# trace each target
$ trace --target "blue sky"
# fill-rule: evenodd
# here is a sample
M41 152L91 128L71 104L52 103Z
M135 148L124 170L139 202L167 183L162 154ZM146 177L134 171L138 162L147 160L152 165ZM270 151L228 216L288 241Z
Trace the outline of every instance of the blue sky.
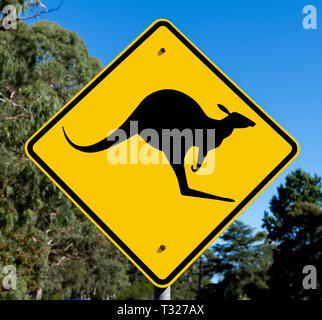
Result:
M44 15L39 19L47 19L58 23L67 29L75 31L85 40L91 55L99 58L104 67L156 19L165 18L173 23L222 70L299 142L301 151L296 159L242 214L239 219L255 228L261 227L264 210L268 208L269 202L279 184L284 182L285 176L293 170L300 167L309 172L322 175L322 122L322 14L321 1L279 0L251 0L237 1L229 0L171 1L167 0L157 1L138 0L106 1L100 0L92 1L66 0L60 10ZM318 13L318 21L317 30L306 30L302 27L303 7L308 4L315 5ZM61 0L48 0L43 2L50 8L56 7Z

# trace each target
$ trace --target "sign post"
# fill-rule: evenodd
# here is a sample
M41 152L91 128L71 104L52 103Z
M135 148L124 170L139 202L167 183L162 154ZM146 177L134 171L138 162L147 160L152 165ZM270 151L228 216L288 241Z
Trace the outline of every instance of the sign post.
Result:
M171 300L171 286L170 286L166 288L160 288L156 286L154 286L154 300Z
M61 190L119 249L154 285L164 289L161 293L156 289L156 297L170 297L170 286L214 241L297 155L299 151L297 142L196 47L174 26L167 20L157 20L26 142L26 153L35 163Z

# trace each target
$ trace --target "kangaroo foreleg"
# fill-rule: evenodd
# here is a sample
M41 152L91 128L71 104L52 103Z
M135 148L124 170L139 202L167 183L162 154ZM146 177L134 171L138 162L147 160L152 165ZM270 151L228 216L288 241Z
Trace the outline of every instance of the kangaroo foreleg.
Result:
M193 172L197 172L201 167L204 161L207 154L208 153L204 154L202 149L201 151L199 147L198 154L198 158L196 168L195 167L194 169L192 164L191 169Z

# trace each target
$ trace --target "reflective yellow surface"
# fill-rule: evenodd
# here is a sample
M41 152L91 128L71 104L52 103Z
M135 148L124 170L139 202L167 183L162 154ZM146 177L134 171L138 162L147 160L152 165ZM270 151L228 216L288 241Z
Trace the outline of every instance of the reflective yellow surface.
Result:
M271 171L291 152L291 146L204 64L165 26L161 26L150 36L41 138L35 143L33 150L69 187L137 256L158 278L165 279L224 219L242 200L246 198ZM74 142L81 145L92 144L103 139L111 130L119 127L147 95L162 89L175 89L187 94L198 102L208 116L218 120L227 116L216 106L221 103L231 112L238 112L255 122L256 126L250 128L236 129L215 151L215 170L212 175L198 175L190 170L190 165L186 164L186 171L189 187L213 194L234 199L234 203L198 198L181 196L176 177L169 164L110 164L107 158L107 151L92 153L84 153L74 149L67 143L62 131L62 126ZM125 150L138 138L139 148L147 144L140 138L136 135L122 144ZM206 245L195 257L168 285L172 283L206 248ZM166 47L166 53L159 55L160 47ZM166 250L159 251L160 244L166 245ZM191 149L187 157L193 153Z

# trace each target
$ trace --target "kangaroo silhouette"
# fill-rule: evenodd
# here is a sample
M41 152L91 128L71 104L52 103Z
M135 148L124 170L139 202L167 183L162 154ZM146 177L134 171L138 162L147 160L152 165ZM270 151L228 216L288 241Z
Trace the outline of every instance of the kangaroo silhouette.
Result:
M168 89L157 91L147 96L137 107L120 128L126 132L126 138L122 140L117 134L117 130L107 137L100 141L94 144L86 146L80 146L71 141L62 127L64 135L69 144L74 148L80 151L89 153L102 151L122 142L131 137L130 122L135 120L138 125L138 133L145 129L154 129L162 138L162 130L166 129L170 130L177 129L181 132L186 129L190 129L194 133L196 129L203 129L203 133L202 146L194 136L190 144L186 143L181 144L181 162L173 161L173 139L169 141L171 144L170 148L162 149L162 143L155 144L153 140L141 136L147 143L163 152L167 158L177 178L181 194L185 196L199 197L224 201L233 202L233 199L217 196L189 188L187 181L184 164L184 159L186 154L191 147L195 146L199 148L198 159L196 169L191 166L191 170L195 172L199 170L208 152L213 149L219 147L224 139L231 135L234 129L252 127L256 124L246 117L236 112L231 113L222 105L218 104L218 107L228 115L220 120L209 118L204 112L198 103L187 95L179 91ZM206 141L207 129L215 129L215 141Z

